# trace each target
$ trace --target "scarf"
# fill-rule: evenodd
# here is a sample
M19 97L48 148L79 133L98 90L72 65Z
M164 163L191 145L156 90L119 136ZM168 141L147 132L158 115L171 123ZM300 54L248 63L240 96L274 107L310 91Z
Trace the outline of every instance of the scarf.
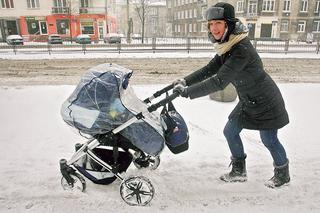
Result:
M248 32L245 32L245 33L234 35L236 34L231 34L229 38L229 41L224 43L216 43L215 42L214 47L218 55L220 56L224 54L230 50L233 46L242 40L246 37L248 36Z

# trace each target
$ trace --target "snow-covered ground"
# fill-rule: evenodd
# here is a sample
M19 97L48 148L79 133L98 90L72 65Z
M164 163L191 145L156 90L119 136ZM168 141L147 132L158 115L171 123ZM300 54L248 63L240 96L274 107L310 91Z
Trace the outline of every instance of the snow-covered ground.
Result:
M0 156L0 212L34 212L38 213L49 212L98 212L191 212L320 212L320 142L319 120L320 108L320 84L308 84L296 83L279 85L284 97L290 117L290 124L279 131L279 137L286 149L290 160L291 180L290 185L279 189L268 189L263 183L273 175L272 159L267 150L260 141L257 132L244 130L242 136L247 156L248 181L244 183L223 183L217 178L222 174L229 171L228 167L230 154L222 131L228 115L237 102L223 103L213 101L206 97L191 101L183 98L176 99L174 103L187 122L190 133L190 149L186 152L175 156L166 148L161 155L161 164L156 171L138 170L131 165L126 175L138 174L148 177L153 183L156 193L152 203L145 207L131 207L124 203L119 194L119 180L108 186L96 185L88 180L86 193L64 191L60 185L59 159L68 158L72 155L75 143L86 141L63 122L60 115L60 106L73 90L75 86L50 86L0 87L0 142L2 149ZM133 86L136 92L143 99L164 85Z

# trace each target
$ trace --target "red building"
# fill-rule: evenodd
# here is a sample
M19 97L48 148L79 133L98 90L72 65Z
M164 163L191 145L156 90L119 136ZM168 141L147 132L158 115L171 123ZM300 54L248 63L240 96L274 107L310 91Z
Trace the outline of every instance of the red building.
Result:
M21 31L21 35L28 41L46 41L48 35L53 34L57 34L66 39L74 38L81 34L87 34L91 36L92 40L97 41L102 40L105 35L109 32L116 32L117 27L117 23L115 17L108 16L106 21L106 16L101 14L81 14L77 15L59 14L53 14L55 15L41 16L21 16L19 21Z

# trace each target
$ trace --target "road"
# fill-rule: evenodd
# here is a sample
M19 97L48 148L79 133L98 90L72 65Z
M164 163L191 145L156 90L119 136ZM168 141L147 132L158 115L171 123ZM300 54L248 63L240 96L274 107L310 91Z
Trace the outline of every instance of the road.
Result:
M180 78L200 68L208 63L211 58L129 58L107 59L99 58L101 59L66 59L22 60L8 60L0 59L0 86L36 85L54 85L77 84L82 74L91 67L103 63L115 63L135 71L131 81L132 84L166 84L171 82L175 79ZM320 82L320 76L319 59L263 59L265 70L278 82Z

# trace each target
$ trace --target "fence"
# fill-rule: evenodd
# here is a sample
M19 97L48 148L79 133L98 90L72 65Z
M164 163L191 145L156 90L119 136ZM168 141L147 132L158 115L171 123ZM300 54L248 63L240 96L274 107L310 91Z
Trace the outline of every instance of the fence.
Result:
M87 44L79 44L66 41L61 45L57 44L49 44L45 42L27 42L23 45L8 45L5 43L0 44L0 53L13 52L16 54L19 52L24 53L28 53L33 52L40 53L53 54L51 53L81 52L85 54L89 52L117 52L117 53L137 51L142 52L150 51L154 52L165 51L187 51L188 53L191 51L213 51L213 44L206 38L191 38L144 38L144 43L142 43L140 39L133 40L129 43L123 38L120 43L112 44L106 44L102 42ZM250 41L259 53L265 53L319 53L319 41L311 43L299 42L293 42L286 40L275 40L271 41L255 40Z

